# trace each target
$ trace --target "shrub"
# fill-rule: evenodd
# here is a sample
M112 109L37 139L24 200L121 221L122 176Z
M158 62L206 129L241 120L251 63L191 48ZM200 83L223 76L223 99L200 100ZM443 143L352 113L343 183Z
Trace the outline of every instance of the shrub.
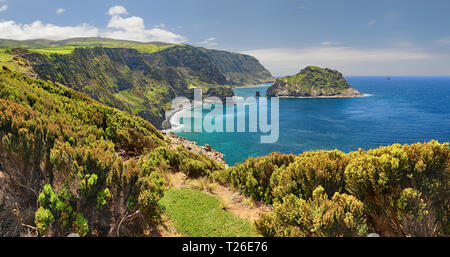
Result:
M282 227L292 223L281 221L289 215L298 215L296 208L316 208L309 202L315 190L319 185L327 195L350 195L363 203L363 210L367 220L367 227L383 236L442 236L449 235L450 229L449 215L450 203L450 156L449 143L440 144L436 141L429 142L406 145L395 144L366 151L360 150L346 154L339 151L323 151L305 152L286 164L278 166L273 156L250 159L227 170L224 177L245 194L269 203L273 202L275 209L274 213L263 215L257 224L264 235L298 235L306 232L299 232L296 224L290 231ZM270 185L266 184L270 176ZM221 180L224 175L220 174Z
M45 234L46 231L55 220L53 215L50 210L41 207L36 211L35 216L35 221L38 231L41 235Z
M175 169L176 172L179 167L183 160L183 156L177 152L172 150L167 147L158 147L153 151L160 154L165 161L166 159L167 164L168 164Z
M155 223L159 218L159 206L158 201L163 197L165 188L165 182L163 178L158 173L152 173L148 176L142 177L138 179L136 183L133 187L132 192L128 200L130 209L138 208L143 214L148 224Z
M345 170L345 178L348 190L365 204L365 211L374 230L386 236L396 236L419 235L423 232L428 234L435 230L434 236L448 233L448 212L450 191L449 186L450 158L449 143L441 144L435 141L427 143L419 143L408 146L394 145L353 154L353 158ZM405 230L405 223L420 223L421 219L429 221L429 228L425 230L418 225L416 232L412 226ZM414 221L410 220L414 217Z
M195 178L206 175L210 175L210 171L205 163L202 162L198 160L189 159L184 161L180 168L186 173L188 177Z
M314 189L320 185L324 188L326 193L331 195L337 192L342 193L345 188L344 171L349 161L348 157L345 153L335 150L331 151L322 151L306 152L296 157L294 161L285 168L276 170L272 176L271 183L273 197L278 201L282 201L286 195L292 194L301 198L306 199L310 198Z
M267 203L272 203L272 194L270 180L275 170L279 168L283 169L292 162L294 161L295 155L288 155L277 153L273 153L265 157L257 157L255 158L251 157L243 163L234 165L235 166L228 169L229 179L233 187L243 192L247 196L252 197L257 200L261 200Z
M108 188L105 188L105 189L98 192L97 197L97 207L99 208L105 206L110 198L111 198L111 194Z
M95 187L97 183L98 177L96 174L86 174L83 179L79 182L81 194L88 195L92 193L95 189L94 187Z
M223 185L229 185L231 184L231 180L229 170L227 169L221 169L223 170L218 170L216 171L211 175L214 180Z
M255 221L255 225L258 231L264 236L282 236L305 237L330 237L353 236L365 236L367 233L367 227L363 209L363 204L354 197L346 194L335 193L333 197L329 199L323 187L319 186L313 191L311 199L305 200L294 195L287 195L282 203L276 202L274 205L274 211L261 215L260 219Z
M82 237L86 236L89 231L88 220L80 213L78 213L74 222L73 227L76 233L77 233Z

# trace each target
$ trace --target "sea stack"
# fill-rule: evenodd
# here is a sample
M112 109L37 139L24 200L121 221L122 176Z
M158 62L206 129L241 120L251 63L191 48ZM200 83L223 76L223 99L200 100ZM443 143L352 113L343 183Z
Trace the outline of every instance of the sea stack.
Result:
M266 95L268 97L344 97L354 97L363 95L359 91L351 87L340 72L326 68L321 68L314 66L308 66L299 72L298 74L277 79L273 85L268 88Z

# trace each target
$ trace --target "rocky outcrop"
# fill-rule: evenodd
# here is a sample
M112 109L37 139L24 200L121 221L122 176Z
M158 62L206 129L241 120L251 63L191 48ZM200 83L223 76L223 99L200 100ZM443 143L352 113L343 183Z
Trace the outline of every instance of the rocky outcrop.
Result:
M182 137L180 137L173 133L167 132L161 132L164 136L170 139L169 141L170 141L169 147L174 150L178 148L180 146L182 146L189 151L195 153L203 155L208 157L214 161L221 164L225 167L229 167L224 158L224 154L211 148L211 146L207 144L203 146L198 145L196 142L188 140Z
M353 97L362 95L359 91L351 87L340 72L326 68L324 69L313 66L309 66L299 72L298 74L277 79L273 85L268 88L266 95L268 97L347 97Z

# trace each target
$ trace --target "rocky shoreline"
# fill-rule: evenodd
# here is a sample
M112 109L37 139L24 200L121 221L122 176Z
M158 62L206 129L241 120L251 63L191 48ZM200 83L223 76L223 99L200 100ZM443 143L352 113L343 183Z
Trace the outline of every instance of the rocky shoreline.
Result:
M304 99L308 99L325 98L350 98L365 97L369 97L373 95L371 94L361 94L359 95L352 95L348 96L344 95L339 95L321 96L277 96L280 98L287 98Z
M161 131L161 132L165 137L170 139L170 143L169 146L170 148L175 150L177 147L181 145L185 147L186 149L195 153L202 154L207 156L213 160L223 165L227 168L229 167L224 158L225 155L222 153L213 149L207 144L203 146L198 145L198 143L193 141L187 140L186 138L180 137L173 133L174 132Z

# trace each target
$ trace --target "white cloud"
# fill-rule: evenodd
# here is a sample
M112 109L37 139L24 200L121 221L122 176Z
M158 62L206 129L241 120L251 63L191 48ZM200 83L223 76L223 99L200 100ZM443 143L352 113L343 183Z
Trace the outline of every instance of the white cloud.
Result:
M215 46L219 45L218 44L215 37L210 37L210 38L203 40L205 41L197 42L198 46L199 45L210 47Z
M57 15L58 14L61 14L65 12L66 10L67 9L60 8L56 10Z
M127 9L126 11L125 7L121 6L115 6L111 7L108 11L108 14L112 16L113 15L124 15L128 14Z
M181 43L186 41L186 38L182 36L158 27L150 29L145 28L144 20L140 17L134 16L126 18L119 15L112 15L112 16L106 28L112 29L113 30L106 31L103 35L110 38L116 39L120 39L138 41L142 42L159 41L170 43Z
M32 39L44 38L46 39L59 40L76 37L95 37L99 35L99 30L91 25L85 24L81 24L77 26L59 26L51 24L44 24L40 21L36 21L30 24L20 24L13 21L2 21L0 24L0 38L7 39L23 40Z
M320 47L312 47L301 49L278 48L270 49L260 49L241 52L254 56L276 76L282 76L296 73L301 69L309 65L313 65L337 69L347 75L414 75L426 73L430 68L430 62L436 61L440 58L449 58L449 56L438 55L429 53L422 49L410 48L369 48L339 47L322 46ZM432 72L445 72L442 67Z
M121 29L125 30L136 31L140 31L145 29L144 21L142 18L134 16L133 17L125 18L122 17L117 15L113 15L115 16L112 16L107 26L107 28Z
M127 14L127 10L122 6L114 6L109 9L108 13L111 17L106 29L100 29L94 26L87 24L82 24L75 26L60 26L52 24L45 24L38 20L29 24L21 24L11 20L7 21L0 21L0 38L7 39L23 40L32 39L38 39L42 38L56 40L78 37L96 37L101 36L116 39L130 40L143 42L160 41L170 43L181 43L186 41L187 38L164 29L165 25L162 23L151 29L146 29L143 18L134 16L125 18L121 16ZM66 10L59 8L56 13L61 13Z
M450 45L450 37L446 37L448 38L444 38L436 41L437 44L440 45Z
M6 11L8 9L8 5L2 5L0 8L0 12Z

